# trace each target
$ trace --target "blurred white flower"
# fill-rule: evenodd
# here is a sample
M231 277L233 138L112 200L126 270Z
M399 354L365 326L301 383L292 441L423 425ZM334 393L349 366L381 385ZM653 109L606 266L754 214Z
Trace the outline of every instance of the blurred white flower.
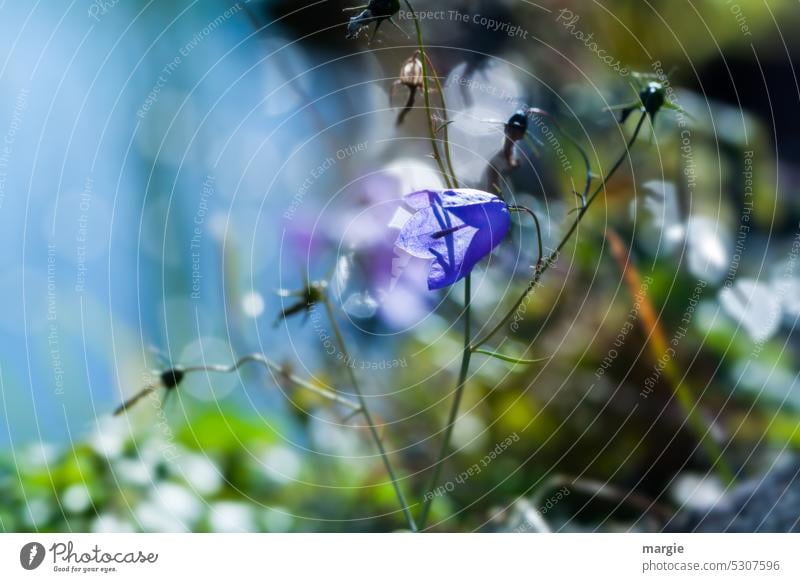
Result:
M795 261L787 261L775 269L771 280L771 284L775 292L780 299L783 307L784 323L789 326L793 327L797 325L797 319L800 318L800 278L795 273Z
M140 486L146 486L152 484L154 480L154 475L153 466L140 457L133 459L119 459L114 465L114 472L118 479L124 484L128 484Z
M780 299L771 285L751 279L740 279L733 286L724 288L719 292L719 300L725 312L746 330L754 342L763 342L772 337L778 331L782 317L782 309Z
M712 475L686 473L677 477L671 489L671 495L675 502L684 509L693 510L708 510L724 498L725 488L718 478Z
M163 505L157 501L148 500L140 503L134 508L134 516L142 529L147 532L170 533L180 533L190 531L186 524L177 516L169 511L165 511Z
M39 498L27 500L27 504L26 511L23 511L24 521L28 528L35 530L44 526L50 519L52 512L50 504L44 499Z
M224 480L222 475L216 464L209 458L200 454L188 453L180 456L175 462L174 467L174 473L180 475L190 487L200 495L209 496L216 493L222 487Z
M680 245L686 234L686 227L681 215L677 189L673 183L657 180L652 180L642 184L642 190L631 204L632 220L641 220L642 226L637 227L637 241L646 245L653 254L671 253Z
M168 482L160 482L151 495L151 499L153 504L160 507L164 513L167 513L179 520L190 530L200 517L203 509L203 503L193 492L182 486Z
M281 507L269 507L262 514L262 521L265 530L272 533L290 532L294 523L294 519L287 508Z
M394 193L398 198L406 194L427 189L435 190L445 188L441 175L432 163L413 158L401 158L391 162L384 170L386 174L397 181L397 186ZM376 225L381 229L385 225Z
M90 436L88 440L89 445L100 455L109 458L114 458L119 456L122 452L129 433L126 425L126 421L121 417L116 417L105 416L98 417L96 426L94 431Z
M92 533L130 533L134 532L134 527L128 522L110 513L105 513L98 516L91 524L90 529Z
M61 496L61 504L68 512L75 513L80 513L88 509L91 503L91 497L88 490L84 484L75 484L65 489Z
M784 407L796 409L800 409L800 381L793 371L777 363L770 363L751 360L740 361L735 364L732 371L732 377L737 380L737 386L747 390L754 394L757 399Z
M364 453L363 441L358 432L347 426L342 426L334 414L326 410L320 410L311 417L309 429L312 440L317 450L345 457L357 456Z
M59 452L57 446L43 442L28 445L17 458L21 470L45 468L57 462Z
M717 283L722 280L729 266L729 253L723 238L724 234L723 226L710 218L698 215L690 218L687 223L686 228L685 240L687 248L687 257L688 269L693 275L711 283Z
M254 291L250 291L243 296L241 300L241 307L244 314L249 317L254 318L258 318L263 313L265 306L264 300L260 293Z
M209 517L210 527L212 531L222 533L246 533L257 532L258 529L253 511L249 505L238 502L226 501L216 503L211 506L209 510Z
M487 447L489 434L486 429L486 425L482 419L476 414L465 414L460 417L453 428L452 441L454 447L465 452L483 452Z
M293 450L286 446L279 445L268 448L262 458L263 469L266 476L277 483L288 483L294 481L299 477L302 467L302 461L299 455Z

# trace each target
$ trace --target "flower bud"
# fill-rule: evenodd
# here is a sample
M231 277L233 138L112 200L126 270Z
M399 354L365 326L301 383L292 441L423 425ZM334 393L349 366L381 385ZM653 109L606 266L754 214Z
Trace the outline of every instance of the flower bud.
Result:
M401 69L399 77L400 83L410 88L418 88L423 86L423 64L420 57L420 52L416 51L413 56L408 58L404 63Z
M507 137L511 140L516 142L524 138L528 128L528 118L526 114L523 110L519 110L511 116L505 126L505 132Z
M641 91L639 96L644 110L652 117L665 105L666 101L664 88L662 84L654 81L648 83L646 87Z
M160 381L162 385L167 389L171 389L176 387L181 382L184 377L185 373L181 369L177 368L173 368L165 371L161 373L160 377Z

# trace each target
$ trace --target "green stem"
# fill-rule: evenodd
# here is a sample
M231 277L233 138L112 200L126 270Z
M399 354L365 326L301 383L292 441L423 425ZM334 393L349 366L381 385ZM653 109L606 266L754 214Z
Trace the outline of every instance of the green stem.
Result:
M465 319L464 344L461 365L452 403L447 422L440 450L434 465L434 471L425 490L426 493L432 492L438 483L449 447L455 423L456 423L470 364L471 355L473 350L470 344L471 332L471 320L470 316L471 306L471 275L466 275L465 280ZM425 495L423 506L419 521L419 528L424 529L434 496Z
M548 360L551 358L540 358L536 359L518 358L504 354L500 352L493 351L480 348L472 350L475 353L492 357L514 364L533 364Z
M367 405L354 371L347 363L351 361L349 355L343 335L334 315L332 306L327 296L323 301L329 319L340 351L341 351L350 380L357 397L361 411L365 419L372 438L376 445L390 479L410 531L417 531L417 527L399 483L397 477Z
M442 113L443 123L442 128L445 157L448 169L450 173L451 180L454 188L460 188L453 165L449 140L449 118L444 89L441 83L439 75L430 59L426 57L429 64L430 64L437 90L439 93L442 106Z
M587 199L585 204L578 211L576 218L555 249L544 261L537 265L533 276L519 298L515 302L506 314L484 337L473 344L473 350L485 344L510 320L531 291L537 286L543 275L556 261L561 251L575 232L579 224L593 202L622 164L626 160L647 116L647 112L643 112L632 135L626 144L626 148L594 191Z
M522 206L508 206L509 210L519 212L526 212L534 221L537 233L538 252L537 265L541 264L543 260L543 245L541 233L541 228L539 220L535 213L529 208Z
M419 18L409 0L404 0L413 16L416 32L418 49L423 69L423 86L425 106L432 152L445 182L448 188L459 188L452 160L449 141L449 122L444 89L432 63L426 53ZM434 471L427 490L431 490L438 482L451 439L468 374L471 355L471 274L465 276L464 345L460 370L440 452L434 465ZM439 151L431 107L428 68L432 69L435 82L440 95L443 121L443 145L446 162L446 167ZM432 498L425 498L420 519L420 528L424 527L429 514Z
M416 31L418 50L420 54L420 60L422 64L423 78L423 93L430 140L433 156L436 162L448 188L456 188L454 176L450 172L452 172L452 166L449 173L447 169L438 148L436 134L432 112L430 98L429 75L429 67L430 63L425 50L421 28L417 14L409 0L404 0L413 16ZM450 156L448 147L446 154L449 163Z

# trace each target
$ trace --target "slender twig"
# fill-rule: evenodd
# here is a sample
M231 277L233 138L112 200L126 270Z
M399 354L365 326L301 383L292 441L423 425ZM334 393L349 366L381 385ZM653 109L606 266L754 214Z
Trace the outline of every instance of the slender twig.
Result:
M437 90L440 96L442 110L442 124L440 128L443 134L443 141L445 157L451 180L454 188L459 188L459 185L453 164L449 142L449 126L450 124L444 89L441 83L438 73L429 56L425 53L424 57L431 68L432 76L435 82Z
M434 465L433 473L425 491L430 493L435 487L439 480L449 447L452 434L457 418L469 369L472 350L470 345L471 331L470 327L471 291L471 280L468 275L465 279L465 322L464 345L460 370L454 393L453 401L449 414L440 450ZM434 497L426 495L419 521L419 527L424 529Z
M413 16L416 32L417 42L423 68L423 88L430 140L434 158L437 162L446 185L451 188L458 188L459 186L453 165L449 142L449 122L445 95L438 74L426 53L419 18L409 0L404 0ZM434 464L434 471L429 482L431 490L438 482L448 449L463 393L469 368L471 352L471 273L465 276L464 299L464 346L459 375L439 454ZM428 70L430 66L441 100L443 143L446 165L443 161L439 151L430 100L430 89L428 79ZM432 499L428 498L424 502L420 520L420 528L424 527L429 513Z
M632 135L626 144L626 148L594 191L587 198L586 204L580 208L575 219L557 246L544 261L537 266L533 276L519 298L515 302L506 314L484 337L473 344L473 349L481 346L490 340L512 317L531 291L537 286L543 275L556 261L561 251L575 232L580 222L599 193L604 190L608 182L630 154L630 149L635 141L648 114L643 112Z
M412 13L416 31L418 49L420 53L420 59L422 64L423 80L423 93L430 140L433 156L438 166L448 188L456 187L454 183L454 178L449 172L439 151L430 100L430 92L428 72L430 63L425 50L421 28L417 14L409 0L404 1Z
M409 86L409 92L408 97L406 103L403 108L398 115L396 123L397 126L401 126L406 116L413 108L415 100L417 88L416 86Z
M274 362L261 353L247 354L231 365L201 365L179 368L184 374L199 372L232 373L246 363L258 363L293 383L330 400L340 403L355 411L361 412L360 405L330 389L319 386L305 380L289 372L282 366Z
M340 328L336 320L330 300L326 296L322 301L344 361L352 387L356 394L361 411L365 419L372 438L378 450L395 492L410 531L417 531L417 527L399 483L395 472L384 446L383 442L367 406L366 401L355 373L349 363L350 359L345 340Z
M113 416L118 416L124 413L146 396L154 392L159 388L159 384L151 384L146 386L131 397L126 400L113 411Z
M225 373L232 373L248 362L260 364L296 385L306 389L329 400L339 403L349 408L355 413L361 413L360 405L328 388L316 385L296 376L281 366L260 353L256 353L243 356L231 365L198 365L186 367L177 366L170 371L174 374L178 374L182 377L187 374L202 372ZM120 405L112 412L115 416L124 413L144 397L163 386L158 384L150 384ZM174 389L178 382L176 381L164 387Z
M538 217L531 209L524 206L508 206L509 210L519 212L525 212L534 220L537 234L538 252L538 257L536 265L538 267L543 262L543 246L540 223Z

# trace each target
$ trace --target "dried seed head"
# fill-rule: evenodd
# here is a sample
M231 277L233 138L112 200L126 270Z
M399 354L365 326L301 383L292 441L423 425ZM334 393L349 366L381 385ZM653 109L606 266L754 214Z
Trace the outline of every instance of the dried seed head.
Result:
M521 110L519 110L510 117L505 127L506 136L512 141L516 142L524 138L528 128L528 118L525 112Z
M293 297L297 298L295 303L283 309L276 320L274 325L278 325L281 321L299 313L304 313L306 318L317 304L325 300L328 283L325 281L312 281L306 283L303 289L295 291L280 290L279 293L282 297Z
M640 92L640 99L645 111L652 117L665 105L666 101L665 91L663 85L658 82L653 81L648 83L646 87Z
M160 383L167 389L172 389L179 385L183 379L185 374L184 371L178 368L174 368L162 372L160 376Z

